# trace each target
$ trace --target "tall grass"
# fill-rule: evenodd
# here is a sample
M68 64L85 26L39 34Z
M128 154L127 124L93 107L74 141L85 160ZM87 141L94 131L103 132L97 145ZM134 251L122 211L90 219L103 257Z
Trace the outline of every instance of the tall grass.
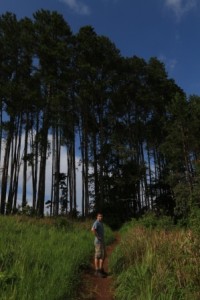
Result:
M200 242L199 238L193 235L192 231L188 230L174 230L150 229L146 228L141 225L137 226L129 226L121 232L123 232L120 245L116 248L111 258L109 263L111 271L115 274L116 299L125 300L130 300L134 299L145 300L161 299L165 300L172 299L176 300L183 299L191 299L195 300L200 299L200 258L199 254L200 246Z
M4 217L0 217L0 299L3 300L48 300L75 299L77 288L80 282L81 275L81 270L89 265L93 248L93 237L90 231L91 222L79 223L75 223L63 221L55 221L54 227L46 222L24 220L24 218ZM110 240L112 234L107 230Z

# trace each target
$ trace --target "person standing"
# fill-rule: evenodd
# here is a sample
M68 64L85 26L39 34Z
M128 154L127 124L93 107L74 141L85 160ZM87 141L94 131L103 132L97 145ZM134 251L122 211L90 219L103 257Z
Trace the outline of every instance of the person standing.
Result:
M95 271L95 275L99 277L106 277L107 273L104 271L103 266L104 261L105 257L105 251L104 232L104 228L102 220L103 220L103 216L100 212L99 214L98 212L96 220L93 224L91 229L95 236L94 242L95 248L95 255L94 259Z

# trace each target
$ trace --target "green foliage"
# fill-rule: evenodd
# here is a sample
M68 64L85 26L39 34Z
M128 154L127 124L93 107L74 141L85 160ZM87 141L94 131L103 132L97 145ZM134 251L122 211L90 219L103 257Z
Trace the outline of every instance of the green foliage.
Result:
M137 226L139 221L136 219L134 218L129 221L124 223L122 227L120 228L120 232L122 235L126 233L129 229L134 227Z
M176 200L176 204L175 211L174 210L175 216L177 216L179 218L185 218L187 217L190 210L191 205L190 194L190 190L188 184L179 182L174 188L174 191Z
M167 230L173 228L174 226L172 217L168 216L158 216L154 213L150 213L152 212L145 214L139 221L139 223L147 228L153 229L154 228L160 228Z
M21 217L14 218L6 217L0 217L0 279L1 299L11 299L30 300L34 299L41 300L47 299L51 300L60 299L72 299L76 298L76 288L80 282L81 269L89 265L93 246L93 237L89 229L89 224L83 223L79 223L69 226L69 221L64 227L64 221L57 226L53 226L48 219L44 223L37 219L37 223L32 219Z
M129 224L133 225L135 224L144 226L145 228L154 229L154 228L168 230L172 229L174 226L174 222L172 217L159 214L157 214L154 212L148 211L150 212L145 213L137 222L136 219L133 223L133 221Z
M200 208L195 206L196 207L193 207L189 216L188 221L188 228L189 228L199 236L200 236Z
M199 287L200 281L200 271L199 245L200 241L199 237L195 236L191 230L174 230L150 229L140 225L136 226L134 222L125 226L125 231L122 227L122 238L120 243L113 253L109 262L109 266L115 277L115 297L120 300L135 299L145 300L162 299L193 299L197 300L200 296L200 291Z
M75 226L73 221L68 219L65 217L56 217L54 220L55 223L54 224L56 228L58 228L68 231L72 230L76 228L76 226Z

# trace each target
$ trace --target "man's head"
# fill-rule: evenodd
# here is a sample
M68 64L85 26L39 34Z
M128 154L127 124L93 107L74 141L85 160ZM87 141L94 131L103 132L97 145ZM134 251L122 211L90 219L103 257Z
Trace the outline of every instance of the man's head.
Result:
M103 214L99 213L97 215L97 219L98 221L102 221L103 217Z

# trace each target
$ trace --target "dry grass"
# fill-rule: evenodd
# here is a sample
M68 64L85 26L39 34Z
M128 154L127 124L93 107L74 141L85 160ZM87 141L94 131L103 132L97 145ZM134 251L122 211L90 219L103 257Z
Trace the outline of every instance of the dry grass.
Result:
M116 284L116 298L121 300L126 299L138 299L142 300L151 299L200 299L200 257L199 253L200 247L200 242L198 237L193 234L191 230L175 230L171 231L161 230L149 230L141 226L130 228L123 237L120 245L114 253L110 262L110 267L117 277ZM127 282L132 282L128 286Z

